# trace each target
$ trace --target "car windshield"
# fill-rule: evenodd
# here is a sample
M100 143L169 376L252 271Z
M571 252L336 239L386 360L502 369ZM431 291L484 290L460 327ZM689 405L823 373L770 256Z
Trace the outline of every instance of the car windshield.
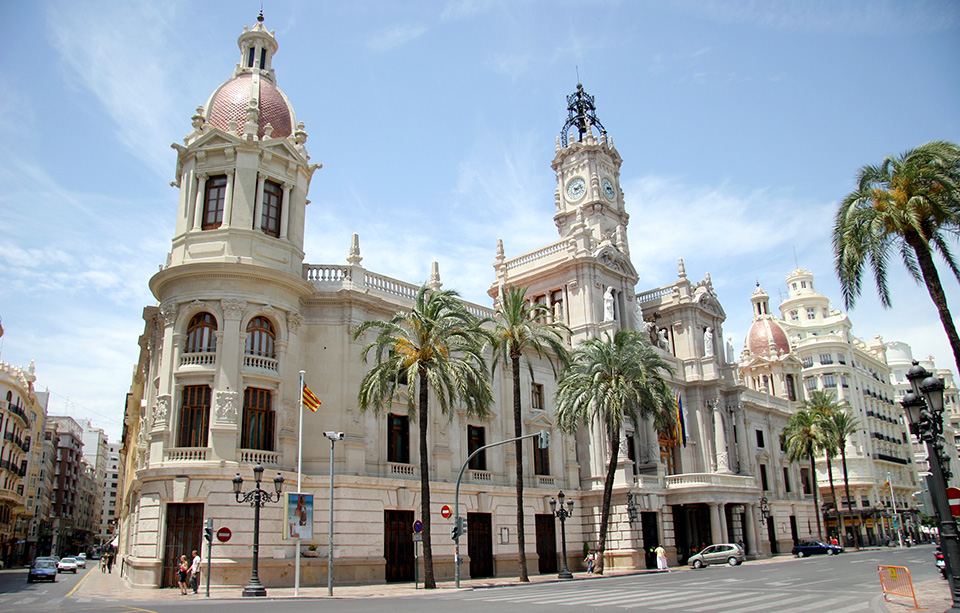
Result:
M55 567L54 561L46 560L41 560L34 563L34 568L51 569Z
M74 563L76 562L74 558L64 558L60 561L63 563L70 564L70 563Z

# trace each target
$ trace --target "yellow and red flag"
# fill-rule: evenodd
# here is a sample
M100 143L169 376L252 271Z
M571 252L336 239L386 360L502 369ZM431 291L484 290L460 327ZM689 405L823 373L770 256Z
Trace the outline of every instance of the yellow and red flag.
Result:
M308 386L304 383L302 389L302 402L303 406L315 412L319 409L321 402L319 398L312 392Z

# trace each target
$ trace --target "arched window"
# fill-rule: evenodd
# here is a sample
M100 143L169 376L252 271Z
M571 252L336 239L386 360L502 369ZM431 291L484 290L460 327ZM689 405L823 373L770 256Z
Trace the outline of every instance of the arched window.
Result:
M217 322L211 313L203 312L194 316L190 322L187 331L187 338L184 353L212 353L216 351L216 338Z
M269 390L254 388L245 388L244 393L244 407L241 440L241 447L245 449L255 449L271 451L274 449L274 412L272 408L272 395Z
M247 327L247 334L245 352L248 355L271 358L275 358L275 333L272 323L265 317L259 316L252 319Z

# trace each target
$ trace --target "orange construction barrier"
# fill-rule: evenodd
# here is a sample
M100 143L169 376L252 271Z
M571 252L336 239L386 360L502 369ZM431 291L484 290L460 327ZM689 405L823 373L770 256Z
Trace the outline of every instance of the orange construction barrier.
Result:
M879 565L878 570L883 593L884 601L888 600L887 595L890 594L912 598L915 604L915 609L920 609L914 591L909 571L906 567L898 566L889 566Z

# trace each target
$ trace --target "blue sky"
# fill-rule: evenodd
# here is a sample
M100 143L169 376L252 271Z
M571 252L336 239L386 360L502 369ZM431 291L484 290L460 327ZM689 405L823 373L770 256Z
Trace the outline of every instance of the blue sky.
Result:
M693 280L709 272L728 316L724 331L739 351L750 322L750 296L758 280L778 306L786 275L798 265L815 273L818 290L843 307L828 248L833 212L860 167L937 138L960 142L960 4L949 1L709 1L648 2L455 0L447 2L264 2L265 25L277 35L276 78L306 125L311 161L323 163L311 185L305 251L309 263L344 263L353 231L359 233L364 267L417 284L429 277L431 260L438 260L443 281L472 301L486 304L497 238L512 257L555 240L552 156L566 114L565 98L581 80L623 158L622 185L631 219L628 231L641 291L675 281L678 257ZM50 412L91 419L117 440L136 355L143 307L154 302L146 284L170 250L176 204L174 142L182 142L195 108L232 74L243 24L253 24L261 2L73 2L4 2L8 43L0 74L0 100L5 136L0 145L0 313L4 327L0 359L18 366L36 360L38 387L51 389ZM933 355L940 366L953 367L951 353L930 300L897 265L891 278L894 309L881 310L871 285L851 312L856 336L911 342L916 356ZM952 308L960 309L958 283L945 279Z

